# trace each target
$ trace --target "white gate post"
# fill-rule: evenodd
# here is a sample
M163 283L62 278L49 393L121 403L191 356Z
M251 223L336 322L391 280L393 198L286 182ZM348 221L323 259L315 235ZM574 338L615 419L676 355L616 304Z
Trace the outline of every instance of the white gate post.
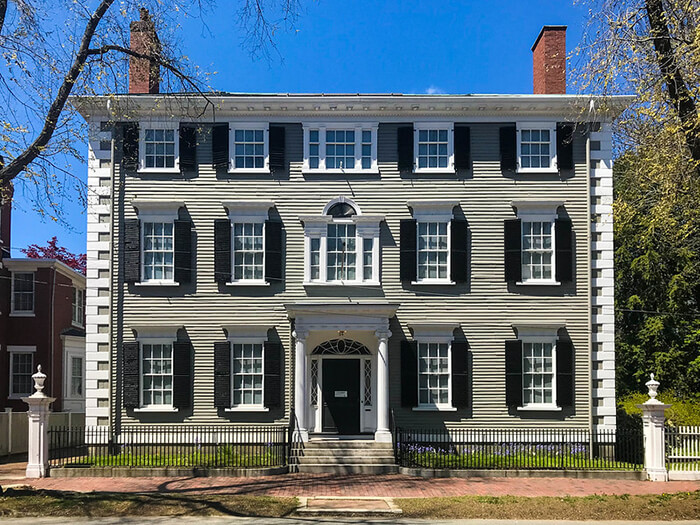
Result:
M26 472L26 478L38 478L45 477L48 469L49 459L48 421L50 412L50 404L56 400L43 394L44 383L47 376L41 372L41 365L37 366L38 371L32 376L36 392L30 396L21 399L28 404L28 461Z
M656 399L659 382L653 379L655 375L651 374L651 380L645 383L649 390L650 399L638 406L642 411L644 439L645 470L650 481L668 481L668 475L665 458L665 410L671 406L663 403Z

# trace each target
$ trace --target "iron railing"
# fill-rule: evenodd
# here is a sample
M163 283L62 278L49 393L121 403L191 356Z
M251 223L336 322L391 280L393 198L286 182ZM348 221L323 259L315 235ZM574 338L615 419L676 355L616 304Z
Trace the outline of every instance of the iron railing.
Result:
M60 427L49 430L49 457L51 467L172 467L195 468L250 468L286 466L289 454L287 425L250 426L230 426L150 425L125 427L116 432L108 427Z
M677 427L665 426L666 463L668 470L691 471L700 471L700 427L696 426L692 427L688 426Z
M638 430L597 430L593 432L581 429L421 429L395 428L395 458L400 466L436 469L517 469L574 470L629 470L638 471L643 469L643 433Z

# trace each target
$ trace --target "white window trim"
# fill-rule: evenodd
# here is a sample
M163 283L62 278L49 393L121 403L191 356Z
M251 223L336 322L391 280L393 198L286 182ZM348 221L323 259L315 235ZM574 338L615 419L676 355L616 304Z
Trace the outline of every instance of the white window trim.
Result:
M537 279L531 278L526 280L522 280L516 283L516 285L539 286L537 285L556 286L562 285L555 279L556 269L556 241L555 226L556 214L543 214L519 213L517 218L521 219L521 230L520 234L521 242L521 258L523 251L522 245L523 233L523 225L527 222L549 222L551 225L551 249L552 255L551 259L552 275L551 279Z
M556 150L557 139L556 134L556 123L552 122L523 122L516 122L517 136L517 168L516 173L558 173ZM550 168L523 168L521 161L521 134L522 130L550 130Z
M145 122L141 121L139 125L139 166L138 173L180 173L179 162L179 122ZM170 168L160 168L155 167L151 168L145 168L145 132L147 129L152 130L174 130L174 167Z
M416 122L414 125L414 173L455 173L454 160L454 122ZM448 166L445 168L418 168L419 148L419 130L448 130L448 136L447 152L448 156Z
M303 122L304 152L302 173L312 174L316 173L361 174L378 174L377 152L378 122L360 122L356 123L332 122ZM326 133L327 129L344 131L355 130L355 164L354 168L332 169L326 169ZM319 168L310 168L309 161L310 152L309 141L311 130L319 130ZM371 168L362 170L362 130L369 130L371 134Z
M84 352L67 349L66 350L64 345L64 400L79 400L81 401L85 399L85 389L86 383L85 379L86 373L86 361ZM83 360L82 377L82 391L83 393L82 397L78 397L72 396L72 358L79 358Z
M36 272L30 271L11 271L11 306L10 317L35 317L36 299ZM32 280L33 288L32 292L33 296L32 306L33 306L32 310L15 310L15 274L32 274Z
M86 297L85 294L85 290L75 287L74 286L73 301L72 307L75 303L76 299L76 295L79 295L82 299L82 307L81 305L82 314L79 320L77 320L72 316L71 324L79 328L84 328L85 308Z
M173 203L173 206L178 206L173 210L168 211L162 210L139 210L140 230L140 269L141 281L135 286L179 286L179 284L175 279L175 232L174 221L178 219L178 210L181 203ZM156 279L144 280L145 268L144 264L145 260L144 253L144 227L146 223L171 223L173 226L173 279Z
M560 411L563 409L558 405L557 394L557 374L556 363L557 357L556 353L557 349L557 334L548 336L538 335L530 335L524 334L519 337L523 348L521 358L522 362L521 366L523 379L522 383L523 395L525 390L524 381L525 371L524 362L525 358L524 353L524 343L552 343L552 395L553 403L536 403L524 404L516 408L519 411Z
M163 413L178 412L179 409L175 407L171 404L167 405L144 405L143 400L143 344L171 344L171 387L173 391L171 398L173 397L174 391L174 344L176 341L176 334L170 337L160 336L156 336L157 331L153 331L153 335L138 338L139 346L139 407L133 410L136 412L144 412Z
M451 275L451 253L452 249L451 242L451 222L454 218L453 213L453 208L459 205L459 201L445 201L435 200L433 201L408 201L407 205L412 209L412 215L416 223L416 274L418 274L419 255L418 242L418 224L421 223L431 222L446 223L447 225L448 252L447 263L448 278L417 279L411 282L412 285L455 285Z
M13 364L14 356L18 354L30 354L33 356L36 352L36 346L17 346L7 345L7 351L9 355L9 370L8 399L20 399L33 393L33 381L32 381L29 393L17 393L13 392ZM35 362L34 358L32 356L32 371L34 370Z
M433 335L434 336L421 335L416 340L418 345L426 343L440 343L448 345L447 359L448 363L448 383L447 387L448 395L448 403L420 403L420 351L417 346L418 373L417 382L418 402L417 406L412 408L415 411L454 411L458 410L452 405L452 350L453 336L451 335L442 337Z
M226 412L269 412L269 408L265 406L265 373L264 369L265 363L265 343L267 340L267 335L268 326L262 326L258 327L227 327L229 346L231 369L229 377L229 389L231 402L231 406L223 410ZM234 393L234 374L233 370L234 350L234 344L260 344L262 347L262 363L263 367L262 378L262 404L243 404L233 405Z
M270 201L227 201L222 203L223 207L227 209L231 227L231 235L230 239L231 245L231 274L226 286L270 286L266 279L265 270L266 256L265 251L266 233L265 221L269 220L269 209L274 208L274 203ZM234 247L234 224L249 223L263 224L263 275L262 279L241 279L237 280L233 279L234 271L235 252Z
M229 160L228 173L270 173L269 160L269 123L265 122L241 122L238 121L229 123ZM263 168L235 168L235 130L263 130L263 149L264 163Z

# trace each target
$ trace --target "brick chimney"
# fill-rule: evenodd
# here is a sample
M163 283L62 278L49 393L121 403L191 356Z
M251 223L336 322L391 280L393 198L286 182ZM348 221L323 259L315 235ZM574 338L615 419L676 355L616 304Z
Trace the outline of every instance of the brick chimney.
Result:
M130 57L129 68L129 93L159 93L160 67L156 61L142 58ZM147 9L140 8L140 20L131 22L130 27L131 34L130 45L131 50L138 53L152 55L160 53L160 43L156 33L154 24Z
M533 93L538 94L566 94L566 26L559 26L547 25L542 28L532 48L533 56Z

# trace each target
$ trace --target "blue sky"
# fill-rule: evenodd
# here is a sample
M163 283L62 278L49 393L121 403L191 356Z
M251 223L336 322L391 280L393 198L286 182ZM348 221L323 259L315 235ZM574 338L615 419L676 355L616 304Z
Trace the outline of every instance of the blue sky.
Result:
M254 60L243 46L234 11L242 0L220 0L214 13L206 18L207 30L200 21L185 21L182 30L183 53L205 70L216 71L211 82L214 89L233 92L346 93L532 93L532 61L530 48L543 24L568 24L567 49L572 51L580 39L586 19L586 9L567 0L490 1L464 0L302 0L303 10L295 30L277 34L279 57L273 55L272 61ZM13 256L21 256L18 249L32 243L44 244L53 234L71 251L84 253L86 240L86 214L78 199L65 205L70 228L39 218L19 186L16 193L12 238ZM72 169L85 179L86 166L73 163Z

